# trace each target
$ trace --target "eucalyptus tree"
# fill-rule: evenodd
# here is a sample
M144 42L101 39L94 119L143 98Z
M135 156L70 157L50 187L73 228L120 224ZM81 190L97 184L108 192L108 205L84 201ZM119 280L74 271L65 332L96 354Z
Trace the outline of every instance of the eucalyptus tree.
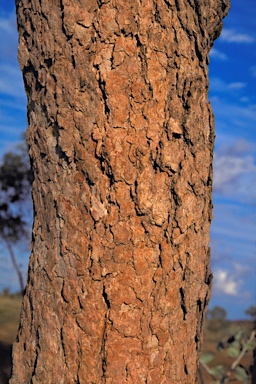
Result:
M29 277L21 315L21 324L13 355L13 375L10 383L194 383L202 336L202 323L210 295L211 275L209 264L209 231L212 214L212 164L214 137L213 115L208 100L208 54L222 27L222 20L230 8L228 0L72 0L43 0L39 1L20 0L16 2L19 36L19 58L28 99L29 126L27 135L34 174L33 194L34 204L33 248L30 260Z

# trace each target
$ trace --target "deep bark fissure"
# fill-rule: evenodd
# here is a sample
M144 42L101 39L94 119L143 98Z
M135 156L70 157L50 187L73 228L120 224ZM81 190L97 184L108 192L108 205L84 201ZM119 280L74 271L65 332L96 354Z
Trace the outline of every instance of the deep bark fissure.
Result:
M184 371L187 376L188 374L188 372L186 364L184 362Z
M65 5L63 4L63 0L59 0L60 2L61 19L62 23L62 31L65 36L68 42L69 41L72 39L72 35L68 35L68 34L65 27L65 15L64 11L65 9Z
M110 309L110 300L109 302L105 287L103 284L103 293L102 293L104 301L105 302L108 309L109 311Z
M65 345L63 334L63 328L61 328L60 331L60 335L61 345L63 353L64 358L66 358Z
M36 374L36 370L38 358L38 352L36 349L35 355L35 359L32 372L31 376L31 380L30 383L32 384L33 382L33 376L34 378Z
M99 79L98 81L100 90L101 90L103 104L104 106L104 112L107 117L108 117L110 113L110 109L107 102L108 99L106 89L106 85L105 81L101 79L100 75L99 74Z
M101 351L101 357L102 373L103 383L106 383L107 360L107 352L106 347L108 332L108 325L110 322L109 318L110 308L110 302L109 302L105 288L104 284L103 287L103 291L102 293L103 299L107 307L107 312L105 315L104 327L103 334L102 344Z
M183 319L186 320L187 310L185 302L185 295L184 290L181 286L180 290L181 304L181 308L183 312Z

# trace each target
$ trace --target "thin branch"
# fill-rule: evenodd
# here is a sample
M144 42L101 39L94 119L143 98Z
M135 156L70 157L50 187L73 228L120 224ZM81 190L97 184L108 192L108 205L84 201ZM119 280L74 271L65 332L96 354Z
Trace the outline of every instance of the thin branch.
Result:
M198 366L198 372L201 383L201 384L205 384L202 373L200 366Z
M209 374L214 381L217 382L218 382L218 380L212 372L210 368L202 361L200 359L200 363L205 369Z
M24 283L22 273L17 263L14 252L11 245L8 240L5 239L5 241L10 257L14 268L18 276L20 288L21 294L23 294L24 290Z

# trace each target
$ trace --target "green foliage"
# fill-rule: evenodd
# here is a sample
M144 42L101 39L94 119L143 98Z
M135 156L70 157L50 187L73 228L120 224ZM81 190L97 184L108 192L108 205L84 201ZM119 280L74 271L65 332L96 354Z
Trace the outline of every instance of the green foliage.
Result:
M236 377L238 381L241 381L246 384L247 382L248 384L249 376L246 370L243 366L240 365L236 367L235 370Z
M200 362L206 364L208 364L213 361L214 357L214 355L213 354L209 352L206 352L202 354L200 358Z
M217 378L221 379L223 378L225 374L225 370L223 366L222 365L218 365L213 368L211 370L214 375L216 375Z
M227 348L227 353L229 357L233 358L237 358L239 356L240 350L240 343L238 341L234 341L230 346L230 347Z
M209 364L213 362L215 356L211 353L207 352L201 355L200 360L200 364L208 373L211 377L213 381L218 384L225 384L231 382L241 382L244 384L249 384L251 379L251 375L241 363L242 359L248 351L256 349L256 332L254 329L249 336L244 334L244 330L239 329L235 334L231 336L226 340L219 343L217 349L221 349L225 350L227 354L230 358L234 360L232 364L229 369L225 370L225 368L221 365L214 366L210 368ZM201 382L203 384L202 374L200 374Z

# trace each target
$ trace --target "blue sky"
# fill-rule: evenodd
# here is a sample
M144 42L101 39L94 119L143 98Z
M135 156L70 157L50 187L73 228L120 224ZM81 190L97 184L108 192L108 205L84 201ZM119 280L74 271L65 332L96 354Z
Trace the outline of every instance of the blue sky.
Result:
M227 309L230 318L242 318L245 310L250 304L256 305L256 175L256 135L255 131L256 119L256 26L255 22L256 4L253 0L242 2L238 0L232 0L228 17L224 21L224 26L221 36L215 43L210 55L210 99L215 116L216 136L214 166L214 190L213 194L214 210L214 218L211 230L212 267L214 275L213 293L210 306L221 305Z
M256 142L255 126L256 122L256 26L255 22L256 8L255 0L248 0L244 2L233 0L230 12L224 23L224 28L220 37L215 43L210 55L210 98L215 116L216 136L214 166L214 190L213 194L214 210L214 218L211 231L212 267L214 275L214 286L210 306L219 305L226 309L230 318L243 318L245 310L251 305L256 303ZM26 101L21 74L17 60L17 37L14 2L6 1L0 4L0 148L0 157L5 151L13 149L20 139L27 126L26 117ZM13 289L18 289L18 283L15 275L11 274L9 261L2 247L0 245L0 291L7 286ZM17 254L19 261L26 272L29 253L25 249Z

